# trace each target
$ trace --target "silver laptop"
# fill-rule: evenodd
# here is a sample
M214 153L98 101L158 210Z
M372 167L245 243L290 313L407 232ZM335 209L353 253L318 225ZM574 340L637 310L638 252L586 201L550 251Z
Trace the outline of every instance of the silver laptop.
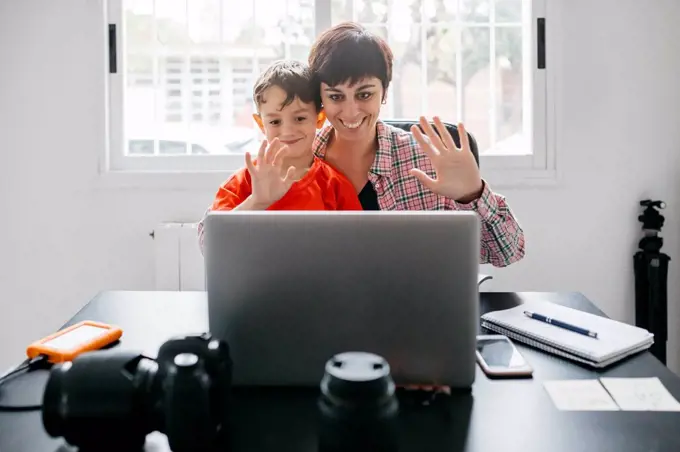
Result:
M325 362L335 354L348 351L367 351L387 358L396 384L436 384L459 388L471 387L475 373L475 347L479 311L477 278L480 252L479 221L475 213L447 211L337 212L213 212L206 218L204 247L210 331L228 342L234 363L233 385L317 386L323 376Z

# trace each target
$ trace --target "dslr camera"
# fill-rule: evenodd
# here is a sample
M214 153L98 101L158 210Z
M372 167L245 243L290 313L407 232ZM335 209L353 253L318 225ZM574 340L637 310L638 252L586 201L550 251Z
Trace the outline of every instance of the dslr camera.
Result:
M67 442L84 450L142 450L148 433L156 431L166 434L171 449L176 452L212 450L224 440L227 428L232 366L228 345L206 333L175 338L163 343L155 360L142 354L114 349L88 352L69 362L57 364L51 371L43 396L42 420L47 433L53 437L63 437Z

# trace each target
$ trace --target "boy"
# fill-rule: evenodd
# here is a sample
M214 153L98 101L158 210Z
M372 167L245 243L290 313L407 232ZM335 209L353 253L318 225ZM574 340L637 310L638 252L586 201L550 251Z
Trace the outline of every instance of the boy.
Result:
M245 156L246 167L238 171L220 187L209 210L362 210L355 188L345 176L314 155L312 147L317 129L323 125L325 118L308 68L298 61L277 61L264 71L256 81L253 97L258 112L252 116L267 138L261 145L255 163L248 152ZM198 225L199 243L203 249L203 220Z

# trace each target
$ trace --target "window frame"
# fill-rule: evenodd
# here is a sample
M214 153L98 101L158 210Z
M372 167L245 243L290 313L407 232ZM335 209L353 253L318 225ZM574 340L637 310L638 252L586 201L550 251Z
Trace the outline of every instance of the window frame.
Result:
M109 62L106 80L107 136L103 154L100 159L100 175L104 180L103 186L117 186L138 187L159 186L179 188L200 186L205 187L222 181L236 170L244 165L243 154L225 155L147 155L125 156L124 116L125 82L126 78L124 65L125 39L123 31L123 0L106 0L105 5L106 22L109 28L108 40ZM553 6L552 0L532 0L532 8L528 8L528 13L531 17L531 33L524 40L525 65L523 75L525 86L529 85L531 100L532 109L524 113L530 116L526 122L532 133L530 139L531 152L524 155L480 155L481 176L493 186L555 185L559 179L555 141L555 72L556 60L549 44L555 42L553 27L545 27L546 39L545 52L546 68L538 69L537 34L538 30L537 19L542 17L548 24L548 8ZM331 2L327 0L314 0L315 14L315 30L327 29L331 23ZM456 118L442 118L453 122Z

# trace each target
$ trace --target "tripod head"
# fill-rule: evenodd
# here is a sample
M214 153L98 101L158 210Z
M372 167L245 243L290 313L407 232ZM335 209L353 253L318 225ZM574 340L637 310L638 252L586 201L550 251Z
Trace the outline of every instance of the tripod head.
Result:
M664 202L659 200L654 201L648 200L639 201L641 206L646 207L642 214L638 216L638 220L643 223L643 229L646 230L660 231L663 226L665 219L656 208L661 209L665 209L666 206Z
M640 202L640 206L645 207L643 213L637 217L642 224L642 228L645 235L639 242L639 248L647 252L659 252L663 244L663 239L657 236L663 226L665 219L657 209L665 209L666 205L663 201L657 200L653 201L648 199Z

